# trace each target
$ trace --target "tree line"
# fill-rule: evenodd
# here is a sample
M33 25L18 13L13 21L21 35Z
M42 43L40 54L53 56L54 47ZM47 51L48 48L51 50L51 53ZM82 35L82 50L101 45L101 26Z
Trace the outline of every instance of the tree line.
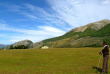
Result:
M10 48L11 49L29 49L29 46L27 45L19 45L15 46L11 45Z

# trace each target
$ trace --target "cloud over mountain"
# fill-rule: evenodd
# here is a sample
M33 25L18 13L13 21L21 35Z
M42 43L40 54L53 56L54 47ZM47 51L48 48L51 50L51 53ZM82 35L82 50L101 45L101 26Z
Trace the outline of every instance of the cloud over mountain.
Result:
M41 41L41 40L62 35L72 29L77 27L82 26L89 23L94 22L105 19L110 19L110 12L109 7L110 9L110 0L72 0L38 0L34 1L34 0L29 1L19 0L19 2L15 1L11 2L0 1L0 22L1 31L0 29L1 36L0 34L1 41L0 42L9 43L13 43L13 42L21 40L26 39L32 40L33 42L37 41ZM11 42L6 42L9 41ZM8 41L5 41L6 40Z

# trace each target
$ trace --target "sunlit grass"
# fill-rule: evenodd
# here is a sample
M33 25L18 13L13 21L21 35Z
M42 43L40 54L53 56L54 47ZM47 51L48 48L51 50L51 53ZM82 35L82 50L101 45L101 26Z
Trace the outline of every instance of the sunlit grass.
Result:
M93 67L97 67L98 62L100 57L98 53L103 48L58 48L54 49L39 49L19 50L4 50L0 51L0 74L95 74L100 73L97 71L97 73L96 73L96 69L93 69ZM102 60L101 58L100 68L102 68ZM110 72L110 69L109 70Z

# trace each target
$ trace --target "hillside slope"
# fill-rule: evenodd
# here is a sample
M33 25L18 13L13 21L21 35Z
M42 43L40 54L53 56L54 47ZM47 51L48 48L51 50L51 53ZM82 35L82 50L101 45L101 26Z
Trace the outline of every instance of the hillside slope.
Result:
M71 37L75 35L79 35L80 33L80 36L88 36L88 34L91 35L88 33L93 33L94 30L95 32L103 28L109 24L110 24L110 20L102 20L100 21L88 24L84 26L83 26L73 29L62 36L57 37L49 39L43 40L44 43L51 41L54 41L63 39ZM107 30L109 31L108 28ZM105 27L105 29L106 29L106 28Z
M13 44L12 43L13 47L20 45L24 45L29 47L30 48L34 47L33 46L33 42L30 40L25 40L17 42Z
M110 36L109 38L110 34L110 29L109 31L110 27L110 20L102 20L100 21L88 24L84 26L78 27L74 29L73 29L65 34L61 36L49 39L43 40L41 44L40 43L39 47L45 46L43 45L46 45L52 48L67 47L90 47L94 46L97 47L95 46L99 47L103 41L107 41L109 45L110 43ZM39 46L35 44L38 44L36 43L34 44L35 46L33 47L36 48Z

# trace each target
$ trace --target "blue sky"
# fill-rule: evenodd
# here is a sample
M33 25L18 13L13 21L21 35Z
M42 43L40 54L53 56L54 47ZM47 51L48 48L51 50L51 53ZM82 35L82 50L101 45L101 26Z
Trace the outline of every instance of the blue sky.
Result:
M18 41L24 40L26 39L31 40L34 42L38 42L48 38L50 38L62 35L74 28L81 26L86 25L89 23L99 21L105 19L109 19L110 21L110 0L0 0L0 44L11 44Z

